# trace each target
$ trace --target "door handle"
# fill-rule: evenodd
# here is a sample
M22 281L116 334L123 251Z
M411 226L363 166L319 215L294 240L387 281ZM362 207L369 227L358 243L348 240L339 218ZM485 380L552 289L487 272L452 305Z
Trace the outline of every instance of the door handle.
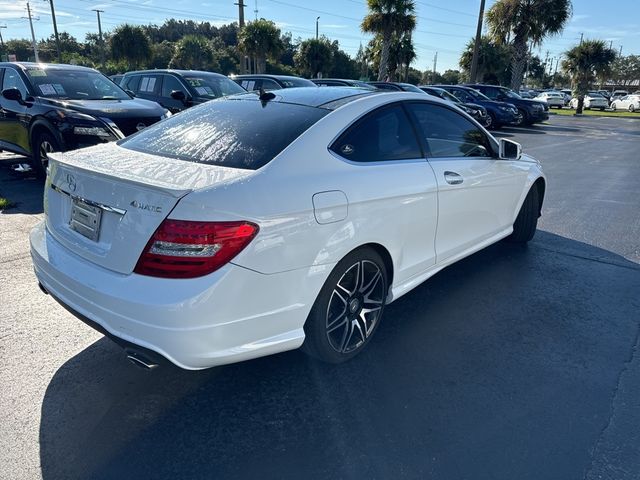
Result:
M463 182L463 177L457 173L455 172L449 171L445 171L444 174L445 181L449 184L454 185L462 184Z

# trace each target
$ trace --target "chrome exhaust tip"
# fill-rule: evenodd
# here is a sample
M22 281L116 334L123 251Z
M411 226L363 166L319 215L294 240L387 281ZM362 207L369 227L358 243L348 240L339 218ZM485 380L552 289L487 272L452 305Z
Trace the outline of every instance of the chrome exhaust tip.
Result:
M126 358L134 365L145 370L152 370L159 366L158 364L152 361L143 355L137 352L127 351Z

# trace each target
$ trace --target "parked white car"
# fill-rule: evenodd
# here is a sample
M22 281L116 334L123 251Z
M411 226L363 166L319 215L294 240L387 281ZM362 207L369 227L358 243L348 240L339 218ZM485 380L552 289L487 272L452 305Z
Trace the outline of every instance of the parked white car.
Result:
M535 97L535 99L545 102L551 108L555 107L558 108L562 108L564 105L564 96L562 93L553 91L548 91L546 92L542 92Z
M584 95L584 100L583 109L598 109L602 111L609 106L606 98L595 92L589 92ZM578 104L578 98L574 97L571 101L570 106L572 109L576 109Z
M627 95L615 100L611 103L611 107L614 111L619 109L622 110L626 109L632 112L636 111L640 111L640 95L633 94L631 95Z
M499 142L467 114L437 98L421 94L338 88L294 88L261 94L249 93L211 101L190 109L118 142L49 157L49 173L45 188L45 219L30 234L33 265L42 288L78 317L123 345L131 361L152 368L164 358L185 369L198 369L245 360L301 347L316 358L336 363L352 358L366 346L382 320L384 307L447 266L501 239L527 243L534 235L547 183L537 160L522 154L520 145L502 138Z

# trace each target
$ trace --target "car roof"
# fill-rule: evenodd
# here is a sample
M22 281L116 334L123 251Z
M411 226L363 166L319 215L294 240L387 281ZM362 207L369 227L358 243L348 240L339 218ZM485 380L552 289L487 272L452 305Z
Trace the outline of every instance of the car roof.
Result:
M240 75L233 75L232 78L266 78L286 80L307 80L306 78L289 75L265 74L242 74Z
M321 88L295 87L267 92L275 96L271 99L265 101L269 102L273 102L293 104L319 108L334 109L344 104L367 95L383 94L383 92L355 87L341 87ZM259 96L256 91L246 93L227 96L215 101L226 100L259 100Z
M126 72L125 75L140 74L174 73L180 75L206 74L211 75L222 77L226 76L215 72L196 70L168 69L151 69L149 70L141 70Z
M38 69L65 70L85 71L90 72L96 72L97 70L87 67L82 66L65 64L49 63L23 62L0 62L0 67L4 67L12 65L20 67L24 70Z

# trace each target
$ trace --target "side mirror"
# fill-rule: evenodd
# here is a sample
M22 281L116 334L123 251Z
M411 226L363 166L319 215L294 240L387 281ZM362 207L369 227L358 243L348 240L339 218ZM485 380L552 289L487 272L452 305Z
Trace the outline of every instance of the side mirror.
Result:
M2 96L7 99L9 100L16 101L21 104L25 103L22 97L20 90L14 87L10 88L9 88L2 91Z
M186 96L184 92L179 90L173 90L170 95L171 97L172 98L176 100L183 101L183 103L186 99Z
M520 160L522 153L522 147L519 143L503 138L499 138L499 153L498 158L504 160Z

